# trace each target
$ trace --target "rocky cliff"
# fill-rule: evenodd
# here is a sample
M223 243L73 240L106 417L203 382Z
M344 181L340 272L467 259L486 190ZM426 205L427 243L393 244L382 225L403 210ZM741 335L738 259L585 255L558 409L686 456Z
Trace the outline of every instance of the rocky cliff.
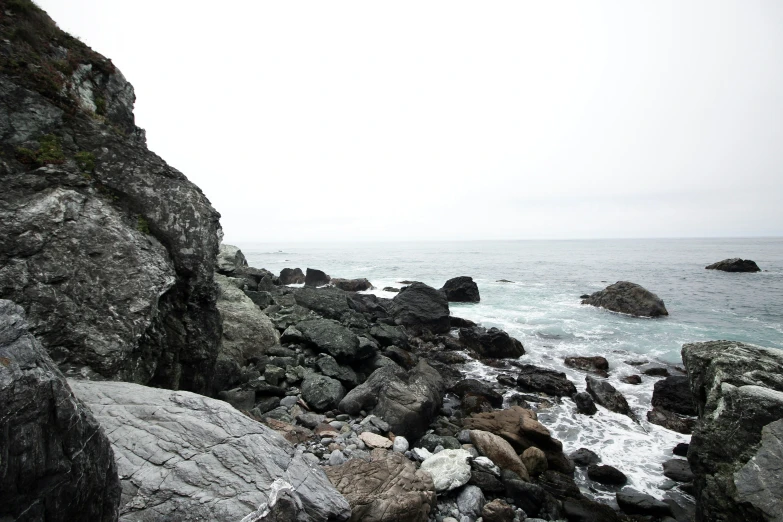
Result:
M66 375L125 381L209 394L221 331L213 273L219 241L219 216L202 192L182 174L146 148L144 132L135 126L133 113L134 91L115 65L63 31L29 0L0 1L0 175L3 187L0 197L0 296L24 306L32 331Z

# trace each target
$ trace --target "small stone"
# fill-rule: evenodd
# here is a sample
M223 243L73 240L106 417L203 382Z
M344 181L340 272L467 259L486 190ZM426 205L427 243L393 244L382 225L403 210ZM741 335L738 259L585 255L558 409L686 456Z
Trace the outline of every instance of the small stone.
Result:
M296 396L286 396L280 400L280 405L287 408L290 408L295 405L298 401L298 397Z
M485 503L485 499L481 489L473 485L469 485L464 487L457 497L457 503L460 513L468 516L474 519L480 516Z
M387 449L392 447L393 445L392 441L387 438L377 434L370 432L364 432L359 435L359 437L368 447L373 448L380 448Z
M471 467L477 471L488 473L500 478L500 468L496 465L487 457L481 456L482 457L474 458L471 462Z
M408 450L409 446L408 440L404 437L400 436L396 436L393 442L393 451L399 453L404 453Z
M470 456L465 450L457 449L455 450L444 450L426 459L421 465L421 470L429 472L432 476L436 491L447 491L455 489L465 484L470 480L471 474L471 468L467 461Z
M531 446L524 451L521 456L522 461L527 469L529 474L535 476L542 473L548 469L548 465L545 453L541 449Z
M601 461L601 458L594 452L586 448L580 448L570 454L569 453L569 458L578 466L588 466L594 464L596 464Z
M415 459L421 462L432 456L432 453L425 448L415 448L411 451Z
M343 464L348 460L341 450L336 450L331 453L327 463L331 466L337 466Z

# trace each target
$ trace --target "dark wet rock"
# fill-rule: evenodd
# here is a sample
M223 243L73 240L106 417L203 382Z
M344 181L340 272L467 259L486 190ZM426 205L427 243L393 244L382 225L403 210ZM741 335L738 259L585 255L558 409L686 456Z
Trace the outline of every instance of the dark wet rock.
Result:
M572 397L576 405L578 412L588 415L594 415L597 411L597 407L596 407L592 397L589 393L585 392L579 392Z
M510 336L505 331L495 328L486 329L482 327L472 327L470 328L460 328L459 333L460 341L467 347L474 350L483 357L496 358L516 358L524 355L525 351L522 343Z
M338 380L350 388L355 387L359 382L356 372L351 367L344 365L340 365L332 356L325 354L321 354L321 356L317 359L316 364L320 372L324 375ZM268 372L265 372L265 377Z
M505 488L506 497L513 499L515 505L523 509L525 513L531 516L537 516L546 499L547 493L542 487L524 480L514 473L508 470L504 470L502 475Z
M563 510L568 521L571 522L620 522L621 519L613 509L607 505L584 498L576 499L570 498L563 501Z
M400 290L399 288L391 287L385 287L381 290L388 292L398 293Z
M312 311L325 318L341 321L346 315L350 315L353 311L349 304L348 295L342 290L335 288L316 288L305 287L295 290L294 297L297 304Z
M625 383L634 385L638 385L642 383L642 379L641 376L637 375L629 375L622 378L621 381Z
M305 284L305 275L300 268L283 268L280 273L279 278L281 285L300 284Z
M351 522L371 521L376 522L420 522L428 520L429 514L436 506L436 494L432 477L428 472L417 470L415 464L400 454L388 452L383 457L369 461L353 459L339 466L326 467L326 473L337 490L346 498L352 509Z
M588 294L582 294L581 296L580 294L580 299L587 299L591 296Z
M598 404L603 406L612 411L633 417L633 414L624 396L611 385L608 381L597 379L591 376L586 376L587 391L594 399Z
M598 356L591 357L566 357L563 363L567 366L585 371L593 372L605 377L607 374L609 367L608 361L604 357Z
M399 284L407 285L411 285L416 283L420 283L419 281L407 280L401 280L403 281L398 281Z
M496 495L505 492L505 486L500 480L491 473L473 470L471 474L471 478L467 484L478 486L483 491L488 494Z
M408 345L408 336L405 327L382 324L374 324L370 330L370 335L380 343L384 347L393 345L402 348L406 348Z
M655 383L651 404L655 406L680 414L693 416L697 414L696 404L691 393L688 377L682 376L670 376Z
M567 377L565 373L527 364L519 365L520 373L517 378L517 384L520 389L524 391L541 392L556 396L573 396L576 392L576 387Z
M76 381L70 380L71 385L76 395L90 407L111 441L122 483L121 520L135 522L159 520L161 513L183 513L190 520L240 520L263 502L268 502L273 480L278 478L296 486L306 516L316 520L345 519L349 514L349 504L334 489L320 468L310 465L282 436L223 402L191 393L150 388L129 383Z
M304 284L309 287L316 287L326 285L330 283L331 277L324 272L320 270L308 268L306 270L305 280Z
M636 284L625 281L619 281L603 290L592 294L589 298L582 300L582 304L591 305L604 308L608 310L643 317L656 317L669 315L662 300L656 295Z
M649 422L656 424L676 432L686 434L691 434L696 422L694 418L685 417L665 409L655 406L653 409L647 412L647 418Z
M658 377L668 377L670 374L668 368L660 366L653 366L641 369L641 370L644 375Z
M695 477L697 520L782 520L780 485L783 481L780 464L783 417L783 352L731 341L684 344L682 353L699 415L688 453L688 459Z
M478 287L471 277L465 276L460 276L448 280L440 290L445 293L446 297L449 302L469 302L476 303L480 301L480 296Z
M354 362L372 357L374 353L370 345L361 350L358 336L338 322L327 319L312 319L298 323L296 327L311 346L315 347L318 351L327 353L339 361Z
M415 445L417 447L422 447L433 453L437 447L441 446L445 449L461 449L462 447L461 443L454 437L448 436L441 436L434 434L426 434L420 438Z
M221 244L217 256L217 261L215 266L215 270L220 273L226 275L232 275L238 268L248 266L248 264L245 257L239 248L233 245Z
M597 464L601 461L601 458L594 452L586 448L580 448L569 454L569 458L577 465L581 467L584 467L592 465Z
M705 267L706 269L726 271L727 272L758 272L761 270L753 260L744 260L740 258L729 258L712 264Z
M413 353L394 346L389 346L384 352L384 354L403 368L408 370L414 367L418 362L418 357Z
M645 515L660 517L671 515L672 513L669 505L662 501L656 499L650 495L631 490L616 493L616 499L619 506L622 511L628 514Z
M450 326L453 330L453 328L472 328L478 325L474 322L460 317L450 316Z
M556 498L562 500L568 498L581 498L582 495L578 486L572 476L550 470L546 470L537 476L536 483Z
M503 395L496 391L490 386L482 381L475 379L464 379L452 386L449 390L464 400L466 395L471 395L484 397L493 407L498 408L502 407Z
M273 396L263 396L259 398L257 396L255 406L252 411L254 413L260 415L268 412L280 406L280 398Z
M605 485L624 485L627 481L626 475L616 468L609 465L594 465L596 464L588 466L588 476L590 479Z
M301 387L302 399L311 407L315 410L323 412L336 408L345 395L345 388L338 380L325 376L317 374L309 374L304 380Z
M663 463L663 474L667 477L678 482L690 482L695 479L687 460L681 459L672 459Z
M275 303L271 293L266 291L245 291L244 293L250 298L252 302L262 310Z
M673 448L672 453L675 455L683 457L687 457L688 450L689 448L689 444L687 443L679 443Z
M256 403L256 394L255 390L250 390L235 389L218 392L218 397L219 399L228 403L238 410L243 411L249 411L253 409Z
M421 360L412 371L406 372L396 365L383 367L374 371L366 381L349 392L339 404L340 411L353 415L363 410L370 412L389 423L392 433L404 436L412 441L422 436L434 418L442 403L445 388L441 376L426 361Z
M409 327L415 331L429 330L433 333L445 333L449 331L450 325L448 303L443 293L422 283L415 283L400 291L394 298L389 311L397 324Z
M0 439L3 457L0 467L0 519L25 521L42 520L52 521L89 520L112 522L117 519L120 496L120 485L116 465L109 441L90 410L75 398L65 379L42 346L29 332L22 308L6 300L0 300Z
M330 282L334 286L342 290L352 292L364 291L374 289L374 287L366 278L352 279L332 278Z

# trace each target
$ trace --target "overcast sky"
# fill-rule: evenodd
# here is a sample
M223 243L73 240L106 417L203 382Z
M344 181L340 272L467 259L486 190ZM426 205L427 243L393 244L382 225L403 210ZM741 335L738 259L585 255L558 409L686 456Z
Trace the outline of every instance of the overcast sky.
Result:
M199 185L220 213L227 242L341 240L578 238L783 235L783 3L778 0L605 2L315 1L239 1L222 3L166 0L36 0L62 27L114 61L136 89L136 123L147 130L149 147Z

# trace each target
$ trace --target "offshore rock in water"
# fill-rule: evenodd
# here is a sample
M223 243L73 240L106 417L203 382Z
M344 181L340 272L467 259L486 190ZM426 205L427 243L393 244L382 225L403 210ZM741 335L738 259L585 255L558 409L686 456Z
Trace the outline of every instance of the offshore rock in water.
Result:
M624 396L607 381L595 378L591 376L586 376L587 391L594 399L597 403L605 407L609 410L614 412L631 416L633 419L633 414Z
M331 284L340 289L345 291L354 292L370 290L376 288L365 278L353 279L331 278Z
M393 299L390 313L398 325L409 327L414 331L429 330L433 333L448 333L450 328L449 309L448 301L443 293L423 283L414 283L402 289Z
M485 328L476 326L469 328L460 328L459 332L459 336L464 345L480 354L482 357L495 358L516 358L525 354L524 347L521 342L514 338L504 331L494 327L487 330Z
M608 310L640 317L656 317L669 315L663 301L656 295L637 284L625 281L619 281L603 290L592 294L580 303L604 308Z
M77 520L94 520L100 522L114 522L117 518L121 490L117 470L109 441L91 412L74 396L64 378L39 342L29 332L21 307L7 300L0 300L0 426L0 447L3 453L0 469L0 520L43 520L55 522Z
M688 452L688 460L695 476L697 520L744 520L783 521L782 487L783 481L783 351L728 340L685 344L682 349L683 361L688 371L693 396L696 400L699 417Z
M305 283L305 275L300 268L283 268L280 273L279 278L281 285L300 284Z
M331 277L324 272L320 270L308 268L306 270L305 282L305 286L316 287L326 285L331 281Z
M478 287L471 277L467 276L460 276L448 280L440 290L445 293L446 297L449 302L470 302L475 303L480 302L480 296Z
M729 272L758 272L761 270L753 260L744 260L740 258L730 258L712 264L705 267L705 269L717 270Z

